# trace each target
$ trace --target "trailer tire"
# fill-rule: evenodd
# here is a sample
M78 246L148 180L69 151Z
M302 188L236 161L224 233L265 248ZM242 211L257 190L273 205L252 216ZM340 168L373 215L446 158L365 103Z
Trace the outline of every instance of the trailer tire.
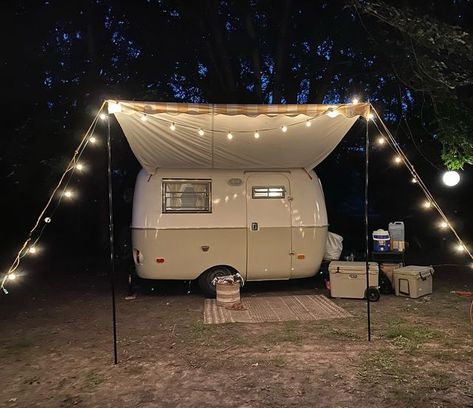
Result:
M207 298L216 298L216 289L212 282L215 277L233 275L235 272L228 268L224 266L216 266L206 271L199 276L198 281L199 286L202 291Z
M368 298L370 302L377 302L380 298L380 291L375 287L369 287L365 293L365 298Z

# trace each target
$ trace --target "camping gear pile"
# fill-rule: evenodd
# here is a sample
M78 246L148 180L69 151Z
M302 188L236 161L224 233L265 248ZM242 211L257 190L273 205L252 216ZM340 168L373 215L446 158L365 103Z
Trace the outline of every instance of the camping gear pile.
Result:
M333 233L329 231L327 235L327 239L325 253L323 259L329 261L335 261L339 260L343 249L343 237L337 234Z
M390 251L399 252L404 252L406 247L405 242L405 233L404 222L400 221L396 221L394 222L390 222L388 226L388 230L380 229L373 231L372 235L373 241L373 252L386 252Z

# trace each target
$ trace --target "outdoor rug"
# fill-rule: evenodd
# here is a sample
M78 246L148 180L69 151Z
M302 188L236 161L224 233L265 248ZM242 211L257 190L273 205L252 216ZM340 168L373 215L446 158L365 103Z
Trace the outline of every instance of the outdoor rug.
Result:
M233 323L235 322L244 323L278 322L285 321L306 321L338 318L351 317L352 315L322 295L293 295L289 296L246 297L241 300L244 310L231 310L224 307L218 306L215 299L205 299L204 306L204 324L210 324Z

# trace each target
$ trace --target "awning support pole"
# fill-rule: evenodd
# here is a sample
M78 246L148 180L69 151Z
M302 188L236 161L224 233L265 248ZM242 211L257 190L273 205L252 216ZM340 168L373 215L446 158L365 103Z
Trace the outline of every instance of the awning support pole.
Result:
M112 159L111 138L110 115L107 115L107 126L108 130L107 135L108 165L107 173L108 175L108 193L109 215L109 234L110 256L110 283L111 289L112 311L113 344L113 348L114 364L118 364L117 341L116 307L115 294L115 265L114 242L114 230L113 207L112 170Z
M369 284L369 201L368 197L369 189L369 146L369 118L367 115L366 120L365 145L365 184L364 195L365 201L364 214L365 236L365 254L366 276L366 287L367 317L367 321L368 341L371 341L371 315L370 311Z

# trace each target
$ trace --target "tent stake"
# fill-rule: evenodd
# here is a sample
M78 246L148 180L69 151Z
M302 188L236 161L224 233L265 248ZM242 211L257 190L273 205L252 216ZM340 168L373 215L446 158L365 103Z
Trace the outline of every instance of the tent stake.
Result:
M107 125L108 129L107 136L108 164L107 175L108 173L108 192L109 214L109 231L110 253L110 277L112 308L113 345L114 364L118 364L117 347L117 334L116 313L115 290L115 265L114 242L114 222L113 218L112 173L111 169L112 165L111 136L110 119L110 115L107 116Z
M367 321L368 341L371 341L371 315L370 310L369 287L369 206L368 194L369 178L369 119L367 116L366 121L365 146L365 187L364 191L365 201L364 215L365 237L365 254L366 276L366 290L367 312Z

